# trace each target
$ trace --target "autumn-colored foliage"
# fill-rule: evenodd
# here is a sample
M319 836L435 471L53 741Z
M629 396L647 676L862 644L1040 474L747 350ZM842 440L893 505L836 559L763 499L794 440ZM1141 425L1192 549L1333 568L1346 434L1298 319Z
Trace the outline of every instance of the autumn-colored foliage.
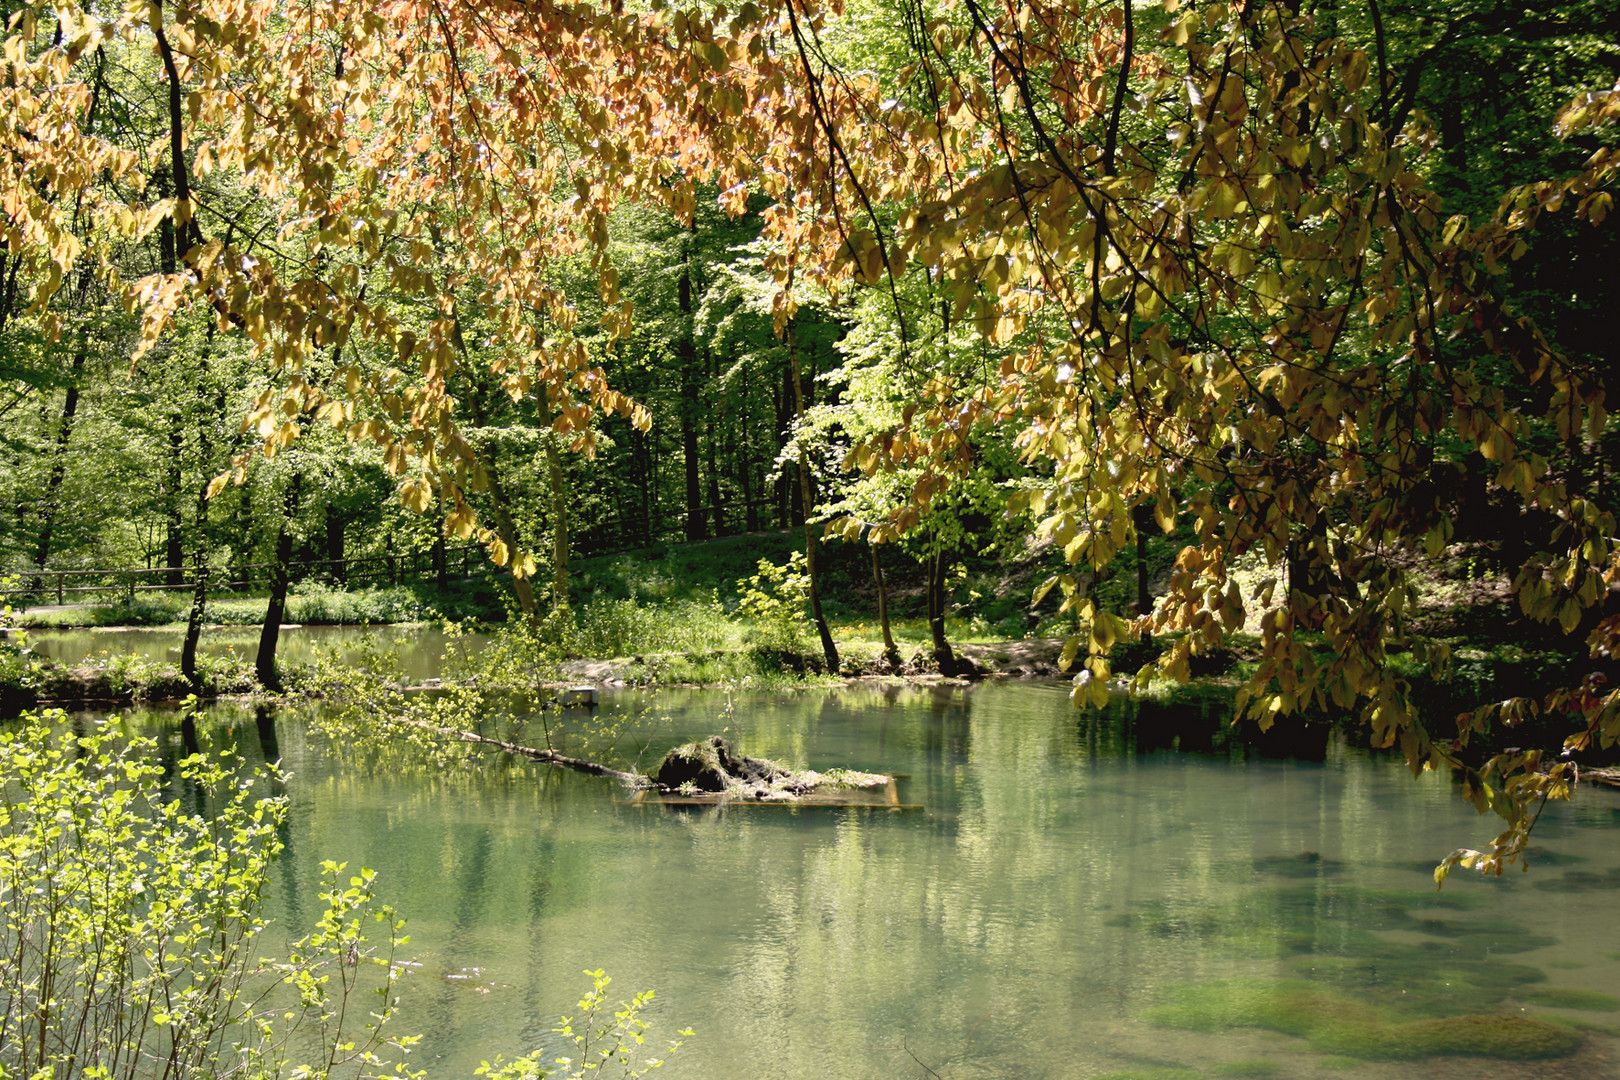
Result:
M544 2L159 0L116 10L13 5L0 97L5 251L34 289L28 314L51 333L51 298L76 267L90 266L142 313L144 348L187 307L209 309L220 331L245 335L278 375L248 420L273 454L314 418L382 446L408 506L444 508L452 534L487 540L497 561L533 567L506 526L478 521L465 493L500 488L468 434L471 372L493 372L513 399L539 399L555 431L588 452L597 410L645 418L603 375L600 359L635 319L609 252L611 214L629 201L690 219L702 191L733 213L760 204L779 332L804 298L922 283L930 303L901 313L901 351L968 321L980 336L976 360L931 371L900 424L855 446L848 468L919 470L909 501L884 522L833 525L883 541L904 534L974 462L980 432L1009 428L1034 477L1014 502L1076 567L1103 567L1148 528L1191 534L1151 612L1100 611L1075 572L1052 580L1086 624L1081 699L1106 698L1113 642L1148 633L1169 642L1156 673L1186 679L1192 658L1258 614L1263 656L1239 707L1262 724L1315 708L1359 709L1378 746L1398 745L1413 768L1462 766L1511 826L1491 852L1457 858L1497 869L1521 847L1533 801L1569 790L1574 768L1521 755L1476 762L1466 755L1471 733L1542 706L1579 712L1587 741L1612 746L1620 732L1614 697L1593 688L1450 719L1418 716L1390 654L1423 649L1438 667L1447 655L1408 634L1412 571L1455 539L1468 492L1486 489L1545 524L1513 584L1527 616L1588 632L1617 575L1613 508L1567 476L1552 448L1602 442L1609 374L1563 354L1503 289L1504 276L1546 214L1610 229L1619 89L1592 87L1546 123L1597 145L1577 172L1504 192L1498 214L1471 219L1449 211L1431 185L1436 130L1393 70L1377 3L1352 26L1284 4L911 3L889 4L892 69L861 68L835 5L605 7ZM163 86L155 142L107 119L109 56ZM590 260L603 316L588 326L551 270L562 255ZM160 227L179 237L175 270L133 273L118 252ZM1259 591L1245 596L1231 573L1241 559L1270 568Z

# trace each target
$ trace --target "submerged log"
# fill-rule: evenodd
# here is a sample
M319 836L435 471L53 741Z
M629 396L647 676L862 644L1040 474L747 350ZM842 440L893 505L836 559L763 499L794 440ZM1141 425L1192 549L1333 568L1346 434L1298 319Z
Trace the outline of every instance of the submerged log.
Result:
M648 778L638 773L622 771L596 762L566 756L549 749L542 749L499 740L461 729L417 720L405 719L410 725L459 741L494 747L508 753L588 774L611 777L633 787L646 787L649 783Z
M544 749L508 742L461 729L403 717L404 723L452 740L491 747L508 753L588 774L614 778L638 791L637 799L656 794L660 802L738 802L880 807L890 809L917 809L899 803L894 776L843 770L791 770L773 761L739 755L727 740L717 736L678 747L668 753L651 777Z

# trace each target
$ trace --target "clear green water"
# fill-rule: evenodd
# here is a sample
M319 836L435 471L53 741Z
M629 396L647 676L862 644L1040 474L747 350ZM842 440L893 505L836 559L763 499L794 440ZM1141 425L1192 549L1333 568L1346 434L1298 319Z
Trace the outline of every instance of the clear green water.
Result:
M1329 1077L1614 1077L1620 1039L1590 1031L1575 1055L1538 1063L1459 1058L1357 1063L1289 1035L1253 1028L1200 1032L1154 1025L1149 1010L1213 979L1304 980L1405 1017L1480 1011L1551 1015L1617 1026L1620 1012L1550 1009L1527 998L1546 989L1619 993L1620 796L1596 789L1548 809L1537 831L1542 858L1532 874L1485 880L1458 873L1437 898L1428 872L1443 853L1493 833L1436 775L1415 782L1398 764L1329 741L1309 760L1263 758L1182 717L1123 706L1103 716L1073 712L1062 687L1001 684L966 689L861 689L748 697L709 692L608 695L603 712L644 715L645 766L672 744L725 728L746 753L805 764L898 772L911 813L753 808L690 811L625 805L612 783L492 756L463 771L423 767L406 755L327 746L291 711L276 718L274 752L291 772L292 824L271 907L289 928L307 923L323 858L376 868L383 893L408 918L415 968L396 1029L426 1036L411 1063L438 1076L468 1076L481 1058L561 1046L549 1029L586 987L583 969L606 968L619 992L656 988L651 1045L689 1024L698 1032L661 1075L709 1080L912 1077L1076 1077L1139 1075ZM259 754L253 716L221 710L216 732Z

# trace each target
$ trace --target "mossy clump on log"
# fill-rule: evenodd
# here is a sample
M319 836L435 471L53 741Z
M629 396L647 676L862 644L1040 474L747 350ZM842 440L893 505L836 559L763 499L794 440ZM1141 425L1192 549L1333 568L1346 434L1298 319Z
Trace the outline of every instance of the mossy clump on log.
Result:
M653 784L664 794L721 794L764 801L791 801L819 789L880 787L890 781L887 775L838 770L823 773L810 770L791 770L774 761L739 755L726 738L716 735L703 740L676 747L667 754L652 775Z

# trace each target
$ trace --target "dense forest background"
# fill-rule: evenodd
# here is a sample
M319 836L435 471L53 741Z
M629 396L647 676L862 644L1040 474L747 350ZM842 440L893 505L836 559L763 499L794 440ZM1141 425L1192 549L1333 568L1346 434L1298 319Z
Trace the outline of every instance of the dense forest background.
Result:
M796 358L772 324L769 279L761 272L760 201L721 213L712 188L700 190L690 223L650 208L622 207L611 217L609 254L636 319L628 334L592 352L608 382L650 412L645 429L624 416L597 416L592 456L569 452L532 398L515 403L473 364L464 369L462 422L499 477L525 550L590 554L801 525L806 514L797 472L806 465L814 518L851 508L882 512L843 468L851 443L897 421L904 404L921 396L937 355L897 365L906 322L967 362L996 363L984 345L926 329L927 297L874 295L807 304L796 318ZM63 321L49 342L29 317L30 282L9 246L0 275L1 499L0 564L8 569L185 566L188 536L204 530L216 565L267 564L289 536L296 561L443 553L445 533L434 505L412 509L381 448L318 424L274 459L262 457L209 501L198 494L261 434L241 423L274 383L269 368L241 335L220 335L196 312L136 364L141 317L93 266L69 276L54 304ZM1556 138L1550 117L1576 93L1612 83L1620 58L1608 31L1618 12L1601 3L1512 8L1473 2L1434 9L1387 5L1374 42L1376 7L1314 14L1388 63L1392 106L1431 124L1421 170L1449 212L1487 220L1510 187L1577 170L1596 143ZM1606 307L1616 293L1613 228L1594 230L1565 215L1547 220L1509 271L1512 299L1572 362L1599 373L1614 368ZM96 46L86 122L113 145L148 149L163 140L170 116L159 60L148 48ZM953 534L954 556L1005 556L1008 542L1028 529L998 525L1024 469L1006 432L980 431L985 448L956 510L969 526L930 524ZM189 177L204 235L226 235L254 258L301 256L277 244L278 208L224 169ZM908 55L885 8L856 5L830 34L845 63L875 66L889 80ZM1485 543L1496 566L1513 573L1524 541L1492 511L1483 468L1474 468L1459 538ZM122 281L174 270L180 250L171 220L109 251ZM1549 438L1542 451L1597 491L1606 486L1616 464L1609 432L1591 440ZM588 319L599 312L596 275L580 257L550 265L547 278ZM147 182L161 196L172 187L172 165L154 153ZM14 30L23 16L47 21L47 11L9 1L2 14ZM311 357L311 382L342 363L341 347ZM573 519L563 550L551 543L559 507ZM1164 21L1153 8L1136 14L1146 32ZM481 521L490 517L487 493L471 496Z

